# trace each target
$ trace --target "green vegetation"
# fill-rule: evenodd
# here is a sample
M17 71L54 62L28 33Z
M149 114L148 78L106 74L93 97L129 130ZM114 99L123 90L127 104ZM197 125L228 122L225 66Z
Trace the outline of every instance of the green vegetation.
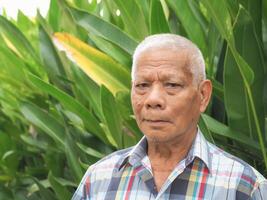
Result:
M267 12L267 0L227 0L223 1L209 0L116 0L112 1L104 0L97 4L96 0L73 0L69 2L61 0L51 0L50 8L46 19L38 14L34 23L19 11L16 22L0 15L0 199L45 199L70 199L88 166L113 151L133 145L142 137L133 116L130 100L130 80L131 56L137 44L147 35L165 32L175 33L186 36L200 47L205 58L207 75L213 81L213 98L206 113L202 115L199 125L209 140L217 145L248 162L262 173L267 175L267 71L266 63L267 47Z

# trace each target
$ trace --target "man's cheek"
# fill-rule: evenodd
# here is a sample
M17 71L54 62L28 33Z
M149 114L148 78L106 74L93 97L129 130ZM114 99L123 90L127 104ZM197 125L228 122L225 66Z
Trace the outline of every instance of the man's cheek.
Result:
M137 96L135 97L134 97L132 101L133 109L137 112L141 110L143 105L143 98L138 96Z

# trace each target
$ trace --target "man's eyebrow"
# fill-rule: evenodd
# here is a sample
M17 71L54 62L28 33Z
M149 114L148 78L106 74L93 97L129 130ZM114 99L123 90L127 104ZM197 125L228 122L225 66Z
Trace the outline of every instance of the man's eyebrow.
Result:
M144 76L140 77L136 77L135 80L136 81L150 81L152 79L148 77L142 77Z
M181 75L176 75L170 74L172 75L168 75L160 76L160 81L182 81L187 77L185 77ZM137 77L134 79L137 81L151 81L153 78L149 75L142 75Z

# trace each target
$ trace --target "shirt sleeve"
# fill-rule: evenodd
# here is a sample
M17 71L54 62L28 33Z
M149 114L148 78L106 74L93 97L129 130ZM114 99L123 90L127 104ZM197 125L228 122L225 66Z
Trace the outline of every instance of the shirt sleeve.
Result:
M80 183L71 200L91 200L90 196L91 184L91 167L90 167L85 174L82 179Z
M264 180L264 181L260 183L258 187L253 191L252 195L251 200L266 200L267 198L267 180Z

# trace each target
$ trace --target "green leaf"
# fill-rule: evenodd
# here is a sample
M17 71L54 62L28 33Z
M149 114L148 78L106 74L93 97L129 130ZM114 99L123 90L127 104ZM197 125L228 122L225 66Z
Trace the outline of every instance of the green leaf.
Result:
M89 32L101 37L117 45L127 52L128 53L132 55L137 45L137 42L132 38L117 27L92 14L79 10L70 7L70 11L72 14L76 23L82 27Z
M94 42L99 49L104 52L108 55L112 57L112 58L116 60L120 63L126 66L129 71L131 64L132 60L130 54L129 54L116 45L106 40L101 37L91 34L90 33L90 37Z
M48 176L48 179L55 192L57 197L58 197L59 200L62 200L71 199L72 194L70 192L64 185L62 185L61 181L60 181L55 177L53 176L51 172L50 172Z
M259 142L266 168L267 168L267 157L263 132L264 134L264 114L263 99L264 67L263 69L264 62L262 56L262 49L254 29L254 24L248 12L241 6L235 22L234 35L240 39L235 43L236 49L231 45L229 45L231 52L227 55L225 64L234 64L234 69L229 66L225 69L225 83L226 87L225 94L226 109L229 114L229 125L238 130L242 130L247 133L249 133L250 138L256 138L257 136ZM242 104L237 103L233 97L237 94L239 94L238 98L243 98L241 100ZM231 72L235 74L235 86L230 85L232 76ZM243 81L242 87L238 81L239 80ZM240 125L244 123L247 129L243 126ZM247 50L248 47L251 50ZM232 94L230 99L230 95Z
M252 85L254 80L254 72L244 59L237 51L237 50L230 46L229 47L234 58L243 80L249 84Z
M207 36L208 40L207 41L207 55L205 59L206 65L206 72L208 77L213 77L222 82L223 72L223 61L225 56L226 46L226 41L223 41L220 34L217 29L212 20L208 25L207 30L208 28Z
M113 143L115 142L116 146L117 147L122 148L122 120L119 111L118 111L115 99L111 92L106 88L103 85L101 88L101 99L102 111L105 118L106 131L107 136L111 136L107 138L109 138L112 144Z
M22 103L20 109L23 114L26 118L28 120L36 126L43 130L47 134L58 144L60 148L64 147L65 144L63 138L65 137L65 133L64 128L57 120L50 115L39 108L35 105L30 103L23 102L25 103Z
M66 31L74 35L81 35L79 36L84 37L84 34L78 30L79 28L75 23L73 18L68 8L67 1L65 0L57 0L57 1L59 8L60 17L59 18L59 30L62 31Z
M58 85L62 88L64 87L64 83L60 81L59 77L64 77L66 76L65 72L64 67L56 50L53 44L49 35L45 29L41 24L39 27L39 38L40 44L41 58L45 66L45 69L47 72L51 81Z
M11 190L1 185L0 186L0 199L4 199L9 200L14 199L14 197Z
M198 21L198 22L201 26L204 32L207 33L208 25L209 21L208 20L204 14L202 8L201 3L200 1L188 0L187 1L189 6L192 12L192 13ZM209 36L208 38L210 39Z
M207 12L216 25L216 26L224 39L225 38L230 44L231 45L233 45L234 41L233 34L232 30L231 17L227 8L227 3L226 1L206 0L202 0L202 2L207 10Z
M89 168L90 164L89 166L88 163L85 163L80 160L79 159L79 163L85 171Z
M58 1L54 0L51 0L50 3L48 13L48 22L53 29L55 31L59 31L59 26L60 16L60 12L58 4Z
M77 184L64 178L54 176L53 178L63 186L66 187L70 187L68 186L73 187L77 187Z
M160 0L155 0L150 2L151 6L150 4L150 34L163 33L169 33L170 31L167 20L162 7Z
M55 197L55 196L48 188L44 187L43 183L42 185L43 180L41 183L38 179L34 178L33 177L34 182L35 182L39 189L40 195L42 200L58 200Z
M81 70L75 66L72 66L71 69L75 86L77 88L76 95L77 96L81 95L84 99L85 101L89 101L91 111L92 109L99 119L102 119L102 114L100 102L100 87L89 77ZM84 103L83 103L84 105L86 104Z
M257 35L255 33L253 23L248 13L241 6L237 17L234 29L234 34L236 38L240 38L240 40L236 41L236 47L242 56L236 55L238 59L234 58L234 54L228 50L226 55L225 62L224 78L225 86L225 100L229 124L232 129L246 133L252 137L257 138L255 131L255 123L253 118L251 109L249 107L249 101L242 74L245 75L247 82L252 83L251 87L254 103L258 117L262 132L263 131L264 123L263 91L264 79L264 62L262 56L262 51L258 41ZM249 79L251 72L245 70L252 68L254 72L255 80L253 83ZM238 68L238 64L245 67ZM240 71L239 69L244 69Z
M205 33L200 24L199 24L197 19L190 7L189 2L188 0L180 1L182 0L167 0L167 1L170 6L174 11L181 22L190 40L192 40L201 50L204 55L206 55L207 49L206 44Z
M235 41L233 33L233 27L231 23L231 20L230 15L227 9L226 3L227 2L223 1L218 2L213 0L211 1L203 0L203 2L210 14L215 24L222 36L228 43L230 49L237 63L237 65L241 73L243 79L249 83L249 84L253 84L254 75L253 71L243 58L240 56L235 47Z
M135 0L130 1L118 0L113 1L115 2L119 9L121 13L121 17L124 23L124 26L127 32L131 34L131 36L132 36L139 41L144 39L148 34L148 29L146 24L145 21L144 15L142 11L138 5Z
M124 147L129 147L134 145L140 140L143 135L138 126L135 119L132 118L133 113L130 96L130 92L120 92L116 94L116 100L117 108L123 120L122 130L123 132L123 137Z
M46 142L35 139L32 137L25 135L20 135L21 139L28 145L30 145L40 149L45 150L48 148L48 144Z
M64 127L66 128L66 137L65 141L66 143L65 148L65 152L67 160L69 167L73 174L76 181L76 182L80 182L81 178L82 179L84 171L82 170L82 166L79 165L79 156L75 142L74 143L73 139L70 134L68 127Z
M212 80L213 90L213 94L217 97L222 101L224 101L224 88L222 84L214 79Z
M18 28L24 35L31 44L36 52L36 55L39 55L38 42L38 28L37 24L33 21L32 21L24 14L19 9L17 16L16 26L18 27Z
M220 122L205 114L202 114L202 118L210 131L219 136L221 136L226 137L239 142L246 145L247 147L255 150L260 151L260 149L259 144L255 141L243 135L241 132L235 131L231 129L224 124Z
M2 163L4 164L6 169L5 172L9 175L13 176L13 177L15 176L18 169L20 157L18 151L16 149L12 150L14 149L10 150L4 153L4 154L1 159Z
M4 175L6 175L14 177L16 173L16 171L18 167L20 157L17 151L16 143L14 142L10 136L5 133L2 133L0 130L0 169L2 168L4 172Z
M199 127L204 135L205 135L205 138L210 142L214 144L215 144L215 142L212 136L212 134L209 129L204 119L203 120L203 116L201 115L198 123L199 125Z
M14 55L12 51L10 49L2 48L0 45L0 55L1 63L0 70L1 68L1 73L0 75L5 75L5 76L14 78L13 82L15 82L17 81L21 83L22 84L26 82L25 71L27 71L27 68L21 59Z
M37 77L33 75L29 75L29 78L34 85L42 90L47 93L51 95L55 98L59 100L65 108L77 114L83 121L83 122L88 129L102 140L106 142L106 139L102 130L100 126L99 127L99 123L91 113L82 105L78 102L72 97L62 91L47 83L46 83Z
M12 176L6 175L0 175L0 182L3 182L1 181L5 182L9 182L14 178ZM1 191L0 194L0 200L1 198L1 192L3 191L0 190Z
M149 24L149 1L139 0L135 0L139 7L142 11L143 15L144 15L146 24Z
M66 157L64 153L64 152L59 151L57 147L53 148L53 145L49 145L45 152L44 158L47 169L52 172L54 176L64 176L64 172L62 169L66 167Z
M266 11L267 9L267 0L263 0L263 2L262 11ZM267 25L267 13L266 12L262 12L263 14L263 20L266 25Z
M88 0L74 0L74 2L75 6L80 7L78 8L86 10L90 12L95 10L97 7L97 2L96 0L92 0L90 3Z
M11 48L22 58L25 57L32 57L36 62L37 60L38 63L39 59L35 51L30 43L17 27L10 22L2 16L0 14L0 34Z
M91 156L95 157L99 159L103 158L105 155L99 152L92 148L86 146L80 143L77 143L77 145L82 151Z

